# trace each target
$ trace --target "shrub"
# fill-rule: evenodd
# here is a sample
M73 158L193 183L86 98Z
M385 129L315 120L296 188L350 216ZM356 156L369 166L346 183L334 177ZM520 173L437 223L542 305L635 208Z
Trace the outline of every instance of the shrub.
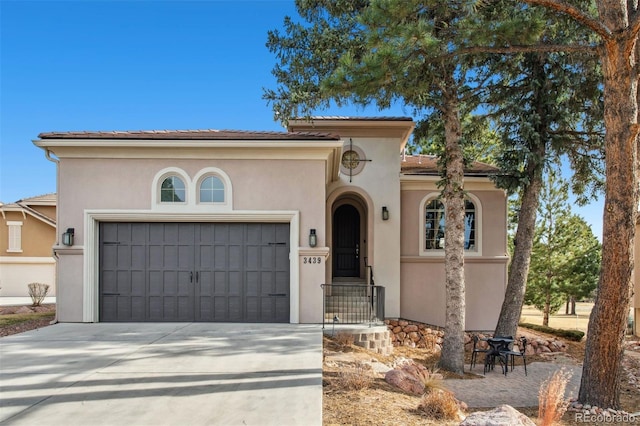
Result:
M428 393L436 389L443 389L442 382L443 378L442 374L438 373L438 368L432 370L426 369L417 369L416 374L424 386L426 392Z
M418 410L427 417L436 420L458 420L460 411L458 402L452 393L446 390L440 389L433 389L422 397Z
M49 285L41 283L29 283L28 286L29 295L32 301L32 306L37 307L35 306L40 306L42 302L48 293L49 289Z
M356 365L341 372L338 378L338 385L344 390L359 390L368 389L372 384L374 379L370 367L359 363Z
M349 346L354 344L355 340L354 335L349 333L341 332L340 332L336 335L335 339L338 344L345 346Z
M545 326L535 324L525 323L518 324L522 327L527 328L538 331L575 341L581 341L585 333L579 330L575 330L557 329Z
M568 408L569 402L564 396L566 386L571 377L572 373L563 369L559 369L542 383L539 390L539 403L538 418L542 426L548 426L553 424L560 419Z

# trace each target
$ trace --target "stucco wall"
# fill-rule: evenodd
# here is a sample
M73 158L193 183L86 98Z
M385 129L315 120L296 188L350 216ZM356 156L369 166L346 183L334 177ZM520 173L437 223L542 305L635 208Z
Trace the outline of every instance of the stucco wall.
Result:
M28 214L24 215L17 211L7 211L0 220L0 296L13 297L28 297L28 284L34 281L50 285L49 296L56 296L56 275L55 261L52 255L52 248L55 242L56 228ZM8 229L7 222L21 222L21 252L8 252Z
M0 256L30 257L51 257L52 253L51 249L55 241L56 231L54 227L28 214L24 216L20 212L10 211L5 213L5 218L0 218L1 223L0 230ZM21 231L21 240L22 251L18 253L14 252L7 252L8 246L8 230L7 223L13 221L22 222Z
M49 285L49 289L48 296L56 296L56 291L55 279L56 275L56 266L54 258L50 257L29 257L31 258L18 257L0 256L0 296L7 297L29 297L28 284L36 282Z
M468 254L465 258L466 309L466 330L491 330L495 328L504 295L507 277L506 234L506 197L502 191L474 190L469 192L480 200L481 252ZM401 313L400 317L439 326L445 326L445 285L444 252L427 257L420 254L422 231L420 225L422 218L421 203L425 197L438 191L429 188L421 190L403 190L401 195L402 203L401 276L402 290Z
M82 321L83 281L83 256L75 255L74 250L81 250L85 242L85 210L114 210L147 211L152 221L155 207L152 203L153 181L158 172L168 167L181 168L191 179L203 168L216 167L228 174L233 190L233 211L226 211L227 215L239 210L248 211L299 211L299 243L301 247L308 247L309 228L317 229L319 247L325 245L325 184L326 162L318 160L227 160L169 159L85 159L63 158L60 163L58 200L59 204L60 229L75 228L75 248L61 253L59 278L66 278L57 296L61 313L59 317L61 321ZM311 279L305 270L300 281L300 322L319 322L322 318L322 296L317 279ZM187 206L171 206L176 212L187 213L193 207ZM211 206L212 218L217 213L216 208Z
M400 207L400 184L399 180L400 160L400 140L397 134L387 136L383 134L379 137L359 137L353 134L353 144L361 149L368 161L360 173L349 178L347 174L341 173L339 181L331 185L329 189L330 196L327 208L331 209L333 200L338 200L342 194L353 193L357 194L366 207L367 228L364 237L366 246L362 252L374 270L375 284L385 287L385 312L387 317L397 317L400 313L400 228L401 224ZM382 209L385 205L389 211L389 220L382 220ZM344 150L348 149L350 143L346 143Z

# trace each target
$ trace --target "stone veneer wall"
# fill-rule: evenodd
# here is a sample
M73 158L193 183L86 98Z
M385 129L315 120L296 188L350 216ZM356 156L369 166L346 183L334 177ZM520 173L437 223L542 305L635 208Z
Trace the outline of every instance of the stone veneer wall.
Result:
M391 341L393 346L404 346L429 349L437 351L441 351L444 333L444 329L413 321L401 319L386 319L385 323L391 334ZM524 333L527 338L527 347L524 354L529 355L558 352L565 352L567 348L566 344L561 340L557 338L548 339L528 333ZM493 336L491 332L467 332L465 335L465 347L472 345L472 335L477 334L481 339ZM480 348L484 349L489 346L485 341L481 341L477 343ZM519 341L515 341L514 346L518 346Z

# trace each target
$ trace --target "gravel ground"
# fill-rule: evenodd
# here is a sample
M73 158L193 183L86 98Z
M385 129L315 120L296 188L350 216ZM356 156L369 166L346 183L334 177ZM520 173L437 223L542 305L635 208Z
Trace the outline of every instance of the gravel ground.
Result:
M48 304L37 307L25 306L4 306L0 307L0 317L25 314L40 313L50 313L50 316L34 318L12 324L0 325L0 337L16 334L44 327L49 326L55 314L55 304Z

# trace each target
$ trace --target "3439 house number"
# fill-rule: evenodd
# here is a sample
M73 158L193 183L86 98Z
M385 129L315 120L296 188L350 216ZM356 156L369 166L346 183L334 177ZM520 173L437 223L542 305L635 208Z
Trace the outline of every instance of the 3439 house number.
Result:
M303 263L306 264L320 264L322 259L321 257L303 257Z

